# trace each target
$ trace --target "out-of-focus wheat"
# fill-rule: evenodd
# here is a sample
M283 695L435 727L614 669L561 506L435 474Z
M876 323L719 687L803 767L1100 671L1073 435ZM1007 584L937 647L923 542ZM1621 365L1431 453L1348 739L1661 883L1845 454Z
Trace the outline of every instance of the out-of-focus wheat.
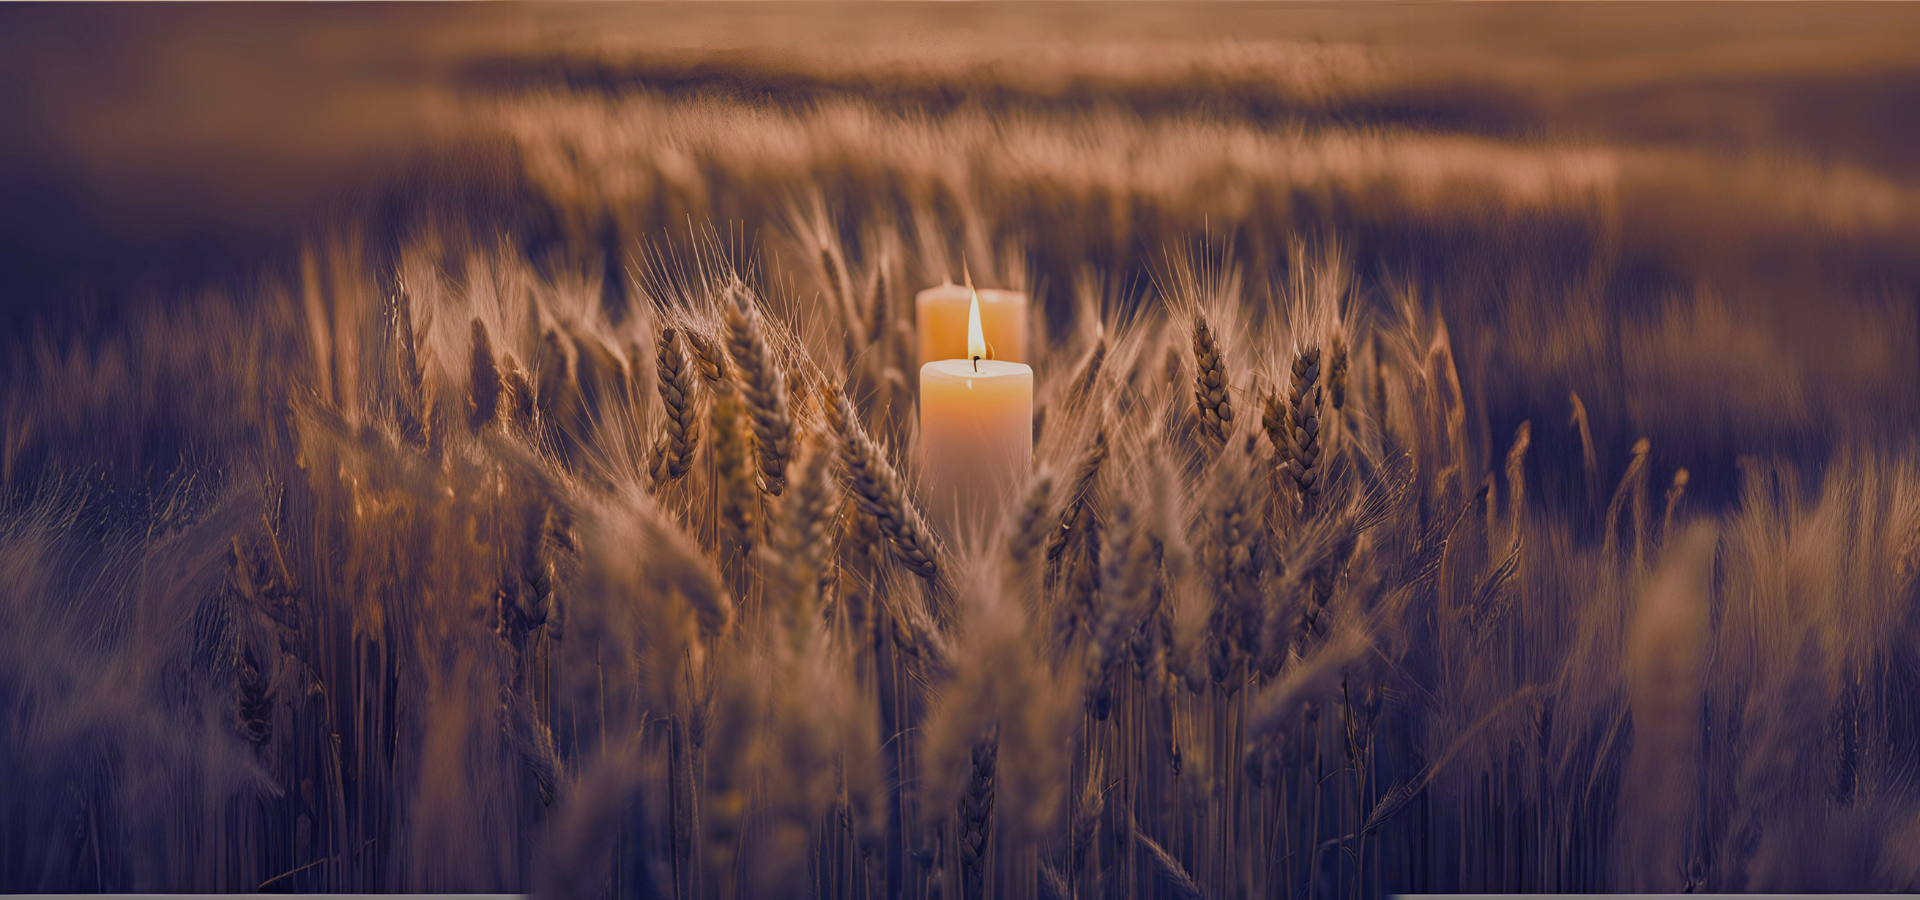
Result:
M571 69L607 97L501 97L518 188L506 223L438 218L320 245L242 304L210 297L73 348L34 347L4 393L0 555L0 781L15 827L0 833L0 889L522 890L577 896L1369 896L1402 890L1911 888L1912 818L1911 613L1920 489L1913 448L1870 431L1829 386L1903 382L1899 337L1846 361L1791 359L1767 333L1702 299L1608 306L1680 262L1627 226L1669 154L1443 133L1486 95L1431 98L1373 81L1275 85L1262 49L1233 90L1294 103L1253 125L1227 111L1162 108L1207 86L1156 55L1099 63L1135 106L1087 105L1029 60L1010 73L860 79L816 60L775 83L746 63L665 82ZM1035 475L989 535L941 535L918 512L910 291L961 270L1034 295ZM1787 203L1737 179L1728 195L1777 225L1803 214L1895 247L1904 187L1768 162L1810 195ZM794 233L750 250L742 234L654 234L658 225L757 213L798 206ZM1650 448L1626 430L1688 416L1721 430L1657 446L1681 462L1654 523ZM1737 492L1716 471L1718 449L1815 422L1805 458L1749 458ZM1692 375L1656 406L1626 396L1639 364ZM1202 266L1161 249L1223 224L1233 233ZM135 489L94 489L95 470L174 474ZM1236 420L1257 397L1270 457ZM1532 431L1533 420L1570 401L1569 427ZM1707 349L1655 354L1676 333ZM1357 120L1303 127L1329 108Z

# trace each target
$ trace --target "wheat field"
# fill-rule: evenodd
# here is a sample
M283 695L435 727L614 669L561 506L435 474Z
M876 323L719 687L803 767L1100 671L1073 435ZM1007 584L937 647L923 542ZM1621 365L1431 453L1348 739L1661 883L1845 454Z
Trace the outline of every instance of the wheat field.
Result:
M554 897L1357 898L1397 892L1900 891L1920 888L1920 398L1919 9L1875 4L786 3L520 7L7 9L7 250L0 444L0 891L525 892ZM958 534L929 523L919 485L914 292L961 279L1033 296L1034 470L991 527Z

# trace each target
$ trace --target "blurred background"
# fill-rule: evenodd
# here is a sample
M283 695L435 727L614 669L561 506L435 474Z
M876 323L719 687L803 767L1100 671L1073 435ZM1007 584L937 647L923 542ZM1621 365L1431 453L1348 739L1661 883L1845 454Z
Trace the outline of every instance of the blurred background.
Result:
M1920 7L1877 3L893 3L744 2L719 4L283 5L10 4L0 10L0 317L9 346L108 339L125 312L288 269L300 245L343 232L384 247L431 219L507 236L532 253L597 254L610 274L628 270L638 247L696 223L734 230L771 252L799 197L815 194L856 244L859 218L875 211L982 234L983 246L1025 245L1008 272L1064 311L1082 267L1101 269L1120 295L1138 297L1167 248L1210 234L1252 269L1274 271L1288 235L1337 232L1363 273L1417 280L1453 323L1469 389L1485 396L1493 433L1529 417L1563 417L1569 391L1583 395L1616 458L1641 433L1703 470L1708 498L1737 453L1820 452L1821 436L1841 426L1904 435L1914 426L1920 231L1914 200L1920 132Z

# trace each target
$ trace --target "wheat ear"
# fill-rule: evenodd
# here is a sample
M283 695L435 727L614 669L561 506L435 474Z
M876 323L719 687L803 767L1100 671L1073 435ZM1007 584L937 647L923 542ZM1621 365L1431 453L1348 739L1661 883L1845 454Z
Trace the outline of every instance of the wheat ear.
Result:
M1192 345L1196 365L1195 384L1196 406L1202 428L1217 448L1225 445L1233 417L1233 411L1224 359L1204 315L1197 313L1193 316Z
M1097 430L1089 448L1077 467L1071 492L1066 499L1057 527L1050 533L1046 554L1048 561L1056 561L1063 554L1082 520L1082 513L1109 453L1105 429Z
M876 347L881 346L889 328L892 292L891 257L883 254L874 269L874 283L868 309L868 327L867 340Z
M472 353L470 367L469 424L472 431L478 433L492 424L498 417L501 392L501 380L487 331L481 320L476 317L471 322Z
M1316 346L1301 351L1292 364L1286 427L1290 444L1286 470L1300 495L1302 516L1313 514L1322 487L1321 482L1324 467L1319 464L1321 452L1320 432L1322 387L1319 383L1321 350Z
M844 325L843 339L846 358L851 361L860 355L860 334L858 327L864 318L852 291L851 282L843 260L835 250L829 237L822 233L818 239L819 246L818 251L828 291Z
M1576 430L1581 446L1583 471L1585 475L1588 503L1596 505L1599 491L1599 475L1597 459L1592 439L1587 409L1577 393L1570 393L1571 410L1570 425Z
M1282 504L1287 493L1286 486L1292 483L1290 466L1292 442L1285 399L1276 392L1266 392L1262 398L1262 425L1271 447L1269 471L1269 504L1267 515L1272 522L1278 523Z
M1643 492L1650 442L1643 436L1632 446L1629 464L1609 504L1604 521L1603 547L1610 554L1617 550L1620 519L1632 507L1634 538L1633 557L1638 563L1645 524L1642 520L1641 509L1644 503Z
M696 329L688 328L682 331L703 380L717 395L731 392L734 387L726 375L726 361L719 349L708 336Z
M1523 421L1516 430L1513 442L1507 455L1505 469L1508 491L1507 527L1509 531L1508 540L1509 547L1517 547L1520 537L1521 518L1524 511L1525 483L1524 460L1530 445L1530 422Z
M1134 845L1142 851L1177 900L1204 900L1204 894L1192 877L1180 863L1158 843L1141 831L1130 812L1125 826L1130 833Z
M1095 345L1081 365L1071 383L1070 391L1066 399L1066 403L1069 409L1076 409L1090 401L1104 365L1108 352L1108 345L1103 335L1097 340Z
M507 402L507 412L509 424L516 433L524 435L530 433L534 423L535 406L531 383L511 353L503 354L501 362L501 380L504 397Z
M1014 564L1014 580L1023 582L1032 566L1034 550L1040 546L1048 529L1046 514L1052 498L1053 475L1043 469L1032 481L1027 495L1011 520L1006 547L1009 560Z
M1332 346L1328 369L1328 400L1333 409L1339 410L1343 409L1348 386L1349 372L1349 352L1343 336L1337 332L1332 336Z
M977 900L984 897L985 854L990 834L998 744L997 733L974 745L971 752L972 770L969 782L961 797L959 805L960 831L959 838L962 867L963 895L968 900Z
M881 450L860 424L857 413L845 396L836 389L830 389L828 408L831 423L840 436L843 481L860 509L878 522L888 539L896 559L922 578L932 582L938 574L937 553L920 512L905 492L900 478Z
M740 373L759 456L760 484L765 493L779 496L786 486L786 469L793 452L792 425L784 374L766 344L758 311L745 291L738 291L727 309L728 349Z
M675 329L669 328L663 330L658 340L656 358L659 392L662 398L666 414L665 433L655 450L653 473L656 483L667 483L685 476L690 469L698 444L699 434L695 420L692 378Z
M1670 487L1665 494L1665 504L1661 529L1661 539L1663 543L1671 533L1676 512L1690 479L1688 469L1680 468L1675 471Z
M1373 370L1371 403L1373 407L1369 411L1373 419L1384 428L1388 420L1389 408L1386 369L1382 340L1376 330L1372 336L1372 358Z
M396 308L396 336L397 364L401 380L396 413L403 438L420 448L426 448L429 440L424 375L420 362L414 330L410 296L403 291L398 298Z
M806 443L812 448L796 469L797 476L784 497L768 548L788 580L790 626L800 638L811 623L811 615L825 595L832 574L830 570L831 534L838 497L832 482L833 451L817 436Z
M718 372L716 383L726 385L725 390L716 390L716 399L711 408L711 423L713 435L713 459L719 486L720 518L726 525L730 536L745 557L751 554L756 507L753 468L741 392L732 389L733 373L723 358L714 357Z

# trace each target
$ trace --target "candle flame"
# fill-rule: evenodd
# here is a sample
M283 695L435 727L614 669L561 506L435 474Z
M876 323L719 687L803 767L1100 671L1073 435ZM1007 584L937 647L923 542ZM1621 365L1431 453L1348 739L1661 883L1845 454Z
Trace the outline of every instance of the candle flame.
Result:
M985 358L988 354L982 326L978 293L976 289L972 294L969 313L968 334L968 357L972 359Z

